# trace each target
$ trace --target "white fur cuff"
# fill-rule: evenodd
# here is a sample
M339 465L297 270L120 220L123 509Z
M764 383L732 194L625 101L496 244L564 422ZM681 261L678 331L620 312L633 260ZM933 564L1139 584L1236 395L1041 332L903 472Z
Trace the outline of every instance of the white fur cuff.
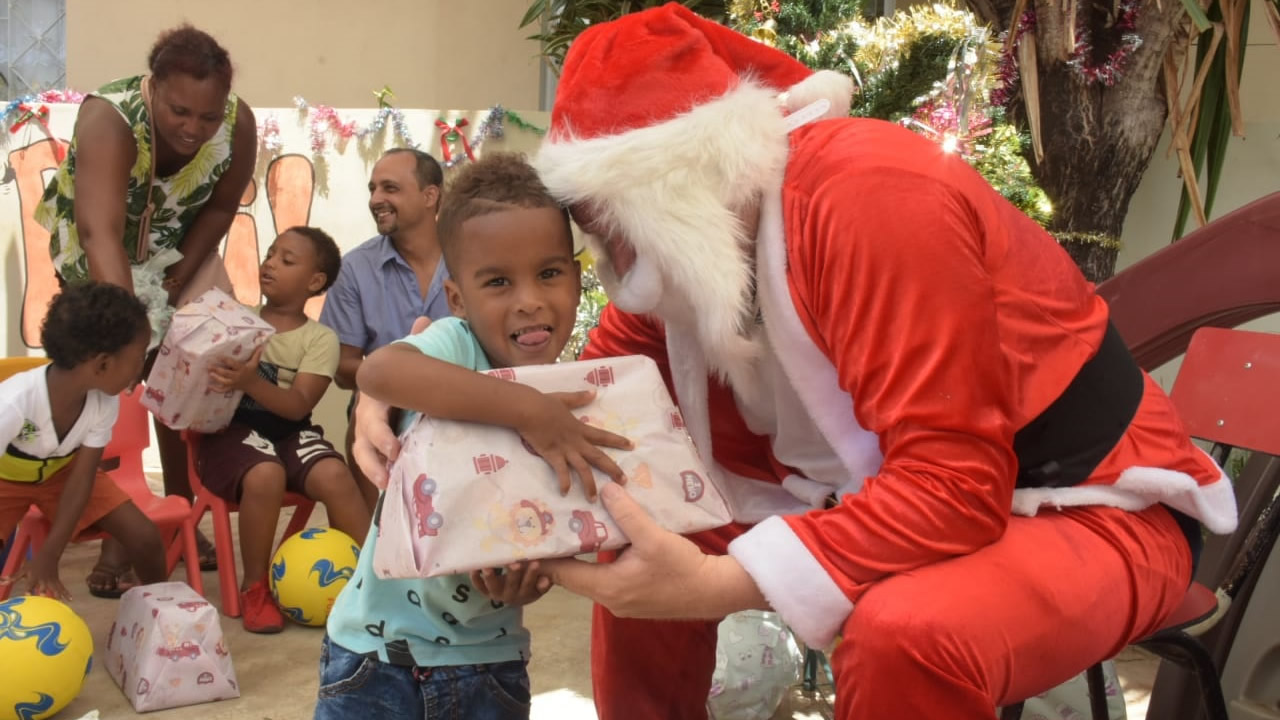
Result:
M783 105L790 112L794 112L820 99L827 99L832 104L823 117L832 118L848 117L850 111L853 92L853 82L850 77L831 70L819 70L787 90Z
M773 609L778 612L797 637L809 647L823 649L831 645L853 609L853 605L788 525L781 517L772 516L730 543L729 552L752 577Z

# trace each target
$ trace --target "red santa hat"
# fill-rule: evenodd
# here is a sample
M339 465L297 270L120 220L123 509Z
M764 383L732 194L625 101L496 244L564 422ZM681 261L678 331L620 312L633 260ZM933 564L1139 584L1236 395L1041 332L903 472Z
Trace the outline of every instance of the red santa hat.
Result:
M598 222L619 230L635 247L639 264L653 269L682 306L699 308L695 331L710 362L725 375L734 375L729 366L751 351L739 341L751 299L751 263L737 212L759 197L764 187L781 182L788 146L785 115L822 98L830 101L825 117L847 117L853 92L850 78L828 71L814 72L786 54L701 17L675 2L591 27L574 40L563 66L549 132L534 162L549 190L567 204L589 203ZM593 247L606 288L613 296L618 281L598 247ZM671 324L671 314L658 311Z

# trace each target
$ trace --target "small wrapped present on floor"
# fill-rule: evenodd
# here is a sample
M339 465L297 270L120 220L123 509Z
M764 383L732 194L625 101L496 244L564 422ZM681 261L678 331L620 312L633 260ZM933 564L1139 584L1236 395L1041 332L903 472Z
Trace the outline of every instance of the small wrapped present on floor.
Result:
M175 312L147 380L141 403L168 427L208 433L220 431L229 424L243 393L238 391L216 393L210 386L209 367L216 360L227 356L241 362L247 359L274 334L274 328L255 313L221 290L211 289Z
M104 659L109 673L138 712L164 709L239 697L240 693L229 651L226 647L216 608L183 582L168 582L135 587L125 593L105 645Z
M406 431L375 521L379 527L373 567L384 578L426 577L500 566L516 561L575 555L620 547L628 542L600 502L589 503L577 481L567 496L560 496L556 472L511 429L422 417ZM592 404L574 411L584 422L627 437L636 445L631 451L604 449L626 473L628 491L664 528L683 534L726 525L732 519L724 498L701 461L653 360L638 356L493 370L490 374L547 392L597 390ZM610 480L595 471L597 487Z

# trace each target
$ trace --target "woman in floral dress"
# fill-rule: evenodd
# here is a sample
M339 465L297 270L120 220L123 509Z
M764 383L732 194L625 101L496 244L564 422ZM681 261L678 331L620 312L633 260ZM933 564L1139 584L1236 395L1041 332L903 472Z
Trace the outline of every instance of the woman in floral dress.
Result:
M163 290L172 306L199 274L205 283L213 267L206 266L230 227L256 165L256 125L251 109L231 92L232 70L228 54L211 36L186 24L163 33L149 54L149 74L115 80L86 97L80 109L68 155L51 180L34 217L51 232L50 253L61 283L76 283L90 279L114 283L136 292L132 268L169 249L181 252L181 259L164 269ZM103 553L89 578L90 593L117 598L129 585L129 562L121 546L104 540ZM190 495L184 444L177 433L157 423L156 427L167 494ZM212 548L200 537L202 568L212 565ZM164 313L153 313L156 333L164 332L155 319Z

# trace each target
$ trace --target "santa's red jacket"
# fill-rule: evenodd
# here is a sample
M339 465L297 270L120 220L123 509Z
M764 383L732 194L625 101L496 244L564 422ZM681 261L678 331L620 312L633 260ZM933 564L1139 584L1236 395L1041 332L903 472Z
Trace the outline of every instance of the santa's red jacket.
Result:
M655 358L663 368L704 458L711 447L718 482L741 521L759 523L731 544L730 552L751 574L772 606L809 646L829 645L863 590L882 577L976 550L1000 537L1011 513L1033 515L1044 508L1104 504L1134 511L1161 501L1220 533L1233 531L1236 516L1233 492L1218 466L1190 442L1165 393L1147 376L1141 404L1121 439L1084 484L1058 488L1015 488L1014 434L1053 403L1098 349L1107 328L1108 309L1048 234L1006 202L963 162L900 128L880 121L826 120L793 131L785 174L764 198L756 247L758 383L736 394L708 378L706 361L693 335L607 307L584 357L639 353ZM840 499L835 508L820 509L833 492Z

